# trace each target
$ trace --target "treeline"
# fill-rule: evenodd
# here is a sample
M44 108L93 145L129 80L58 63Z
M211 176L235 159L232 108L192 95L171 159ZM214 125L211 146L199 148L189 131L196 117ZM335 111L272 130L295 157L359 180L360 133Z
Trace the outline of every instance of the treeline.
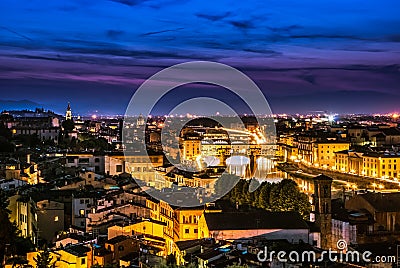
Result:
M224 198L229 199L232 204L247 205L256 208L260 208L269 211L296 211L300 213L304 219L308 219L311 209L311 205L308 196L304 193L301 192L296 182L289 179L285 179L277 183L264 182L260 185L257 180L239 180L233 189L226 194Z

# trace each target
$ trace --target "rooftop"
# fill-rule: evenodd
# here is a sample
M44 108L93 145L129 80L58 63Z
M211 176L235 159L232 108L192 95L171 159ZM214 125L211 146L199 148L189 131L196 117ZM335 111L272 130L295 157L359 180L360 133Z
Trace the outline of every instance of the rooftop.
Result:
M83 257L87 256L87 252L91 251L89 250L91 249L87 247L82 245L73 245L68 247L67 247L63 249L64 251L69 253L75 256L79 257Z
M112 245L120 243L130 238L128 236L120 235L106 241L107 244L112 244Z
M210 213L206 213L204 214L209 230L243 230L266 229L307 229L309 228L306 222L301 217L299 213L293 211L283 212L264 212L259 211L255 212L232 212Z

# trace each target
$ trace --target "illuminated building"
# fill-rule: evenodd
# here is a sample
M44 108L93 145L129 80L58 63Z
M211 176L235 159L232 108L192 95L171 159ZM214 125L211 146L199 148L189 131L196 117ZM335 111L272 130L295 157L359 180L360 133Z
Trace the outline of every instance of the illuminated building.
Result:
M179 208L174 211L174 241L194 240L198 238L198 221L204 210L203 205L202 207L184 208Z
M186 135L186 136L181 142L181 157L183 161L196 161L197 158L200 154L200 147L201 141L199 136L190 135Z
M368 152L363 155L363 175L372 177L397 179L400 174L400 153L390 152L379 153L375 152Z
M36 209L36 204L29 196L14 195L9 198L9 203L8 208L10 211L10 221L15 222L16 226L21 232L22 237L29 238L31 239L33 243L36 243L38 234L38 229L37 225L38 217L36 212L37 208Z
M70 103L68 103L68 104L65 116L65 120L72 120L72 113L70 105Z
M91 267L91 263L89 263L90 259L89 260L88 256L91 250L89 247L81 245L72 245L63 249L51 252L50 256L52 260L51 264L54 264L55 267L64 268L84 268ZM34 267L36 267L36 260L38 255L41 251L31 252L27 254L27 259L28 263Z
M329 140L325 141L321 141L315 142L313 144L313 157L312 162L315 166L323 168L331 168L335 166L335 152L346 150L348 150L350 146L350 143L333 140Z
M331 167L334 169L340 172L344 172L351 173L359 175L361 175L363 170L363 153L349 150L342 150L344 151L335 152L335 167Z

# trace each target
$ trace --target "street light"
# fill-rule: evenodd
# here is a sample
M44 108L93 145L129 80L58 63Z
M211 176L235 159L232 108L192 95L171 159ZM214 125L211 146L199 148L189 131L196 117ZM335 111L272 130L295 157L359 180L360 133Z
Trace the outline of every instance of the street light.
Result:
M375 192L377 185L378 184L374 183L372 184L374 191Z
M378 185L379 189L381 189L381 190L385 187L381 184Z

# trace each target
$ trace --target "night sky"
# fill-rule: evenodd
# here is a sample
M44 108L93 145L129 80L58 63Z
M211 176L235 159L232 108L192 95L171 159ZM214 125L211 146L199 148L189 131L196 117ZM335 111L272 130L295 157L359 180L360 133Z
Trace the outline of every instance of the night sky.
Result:
M400 1L337 1L296 0L227 1L113 0L70 0L1 0L0 8L0 100L28 100L44 107L62 113L70 100L74 114L123 114L134 91L143 81L159 70L177 63L195 60L216 61L230 65L244 72L259 85L275 113L302 113L320 110L342 113L382 113L400 111Z

